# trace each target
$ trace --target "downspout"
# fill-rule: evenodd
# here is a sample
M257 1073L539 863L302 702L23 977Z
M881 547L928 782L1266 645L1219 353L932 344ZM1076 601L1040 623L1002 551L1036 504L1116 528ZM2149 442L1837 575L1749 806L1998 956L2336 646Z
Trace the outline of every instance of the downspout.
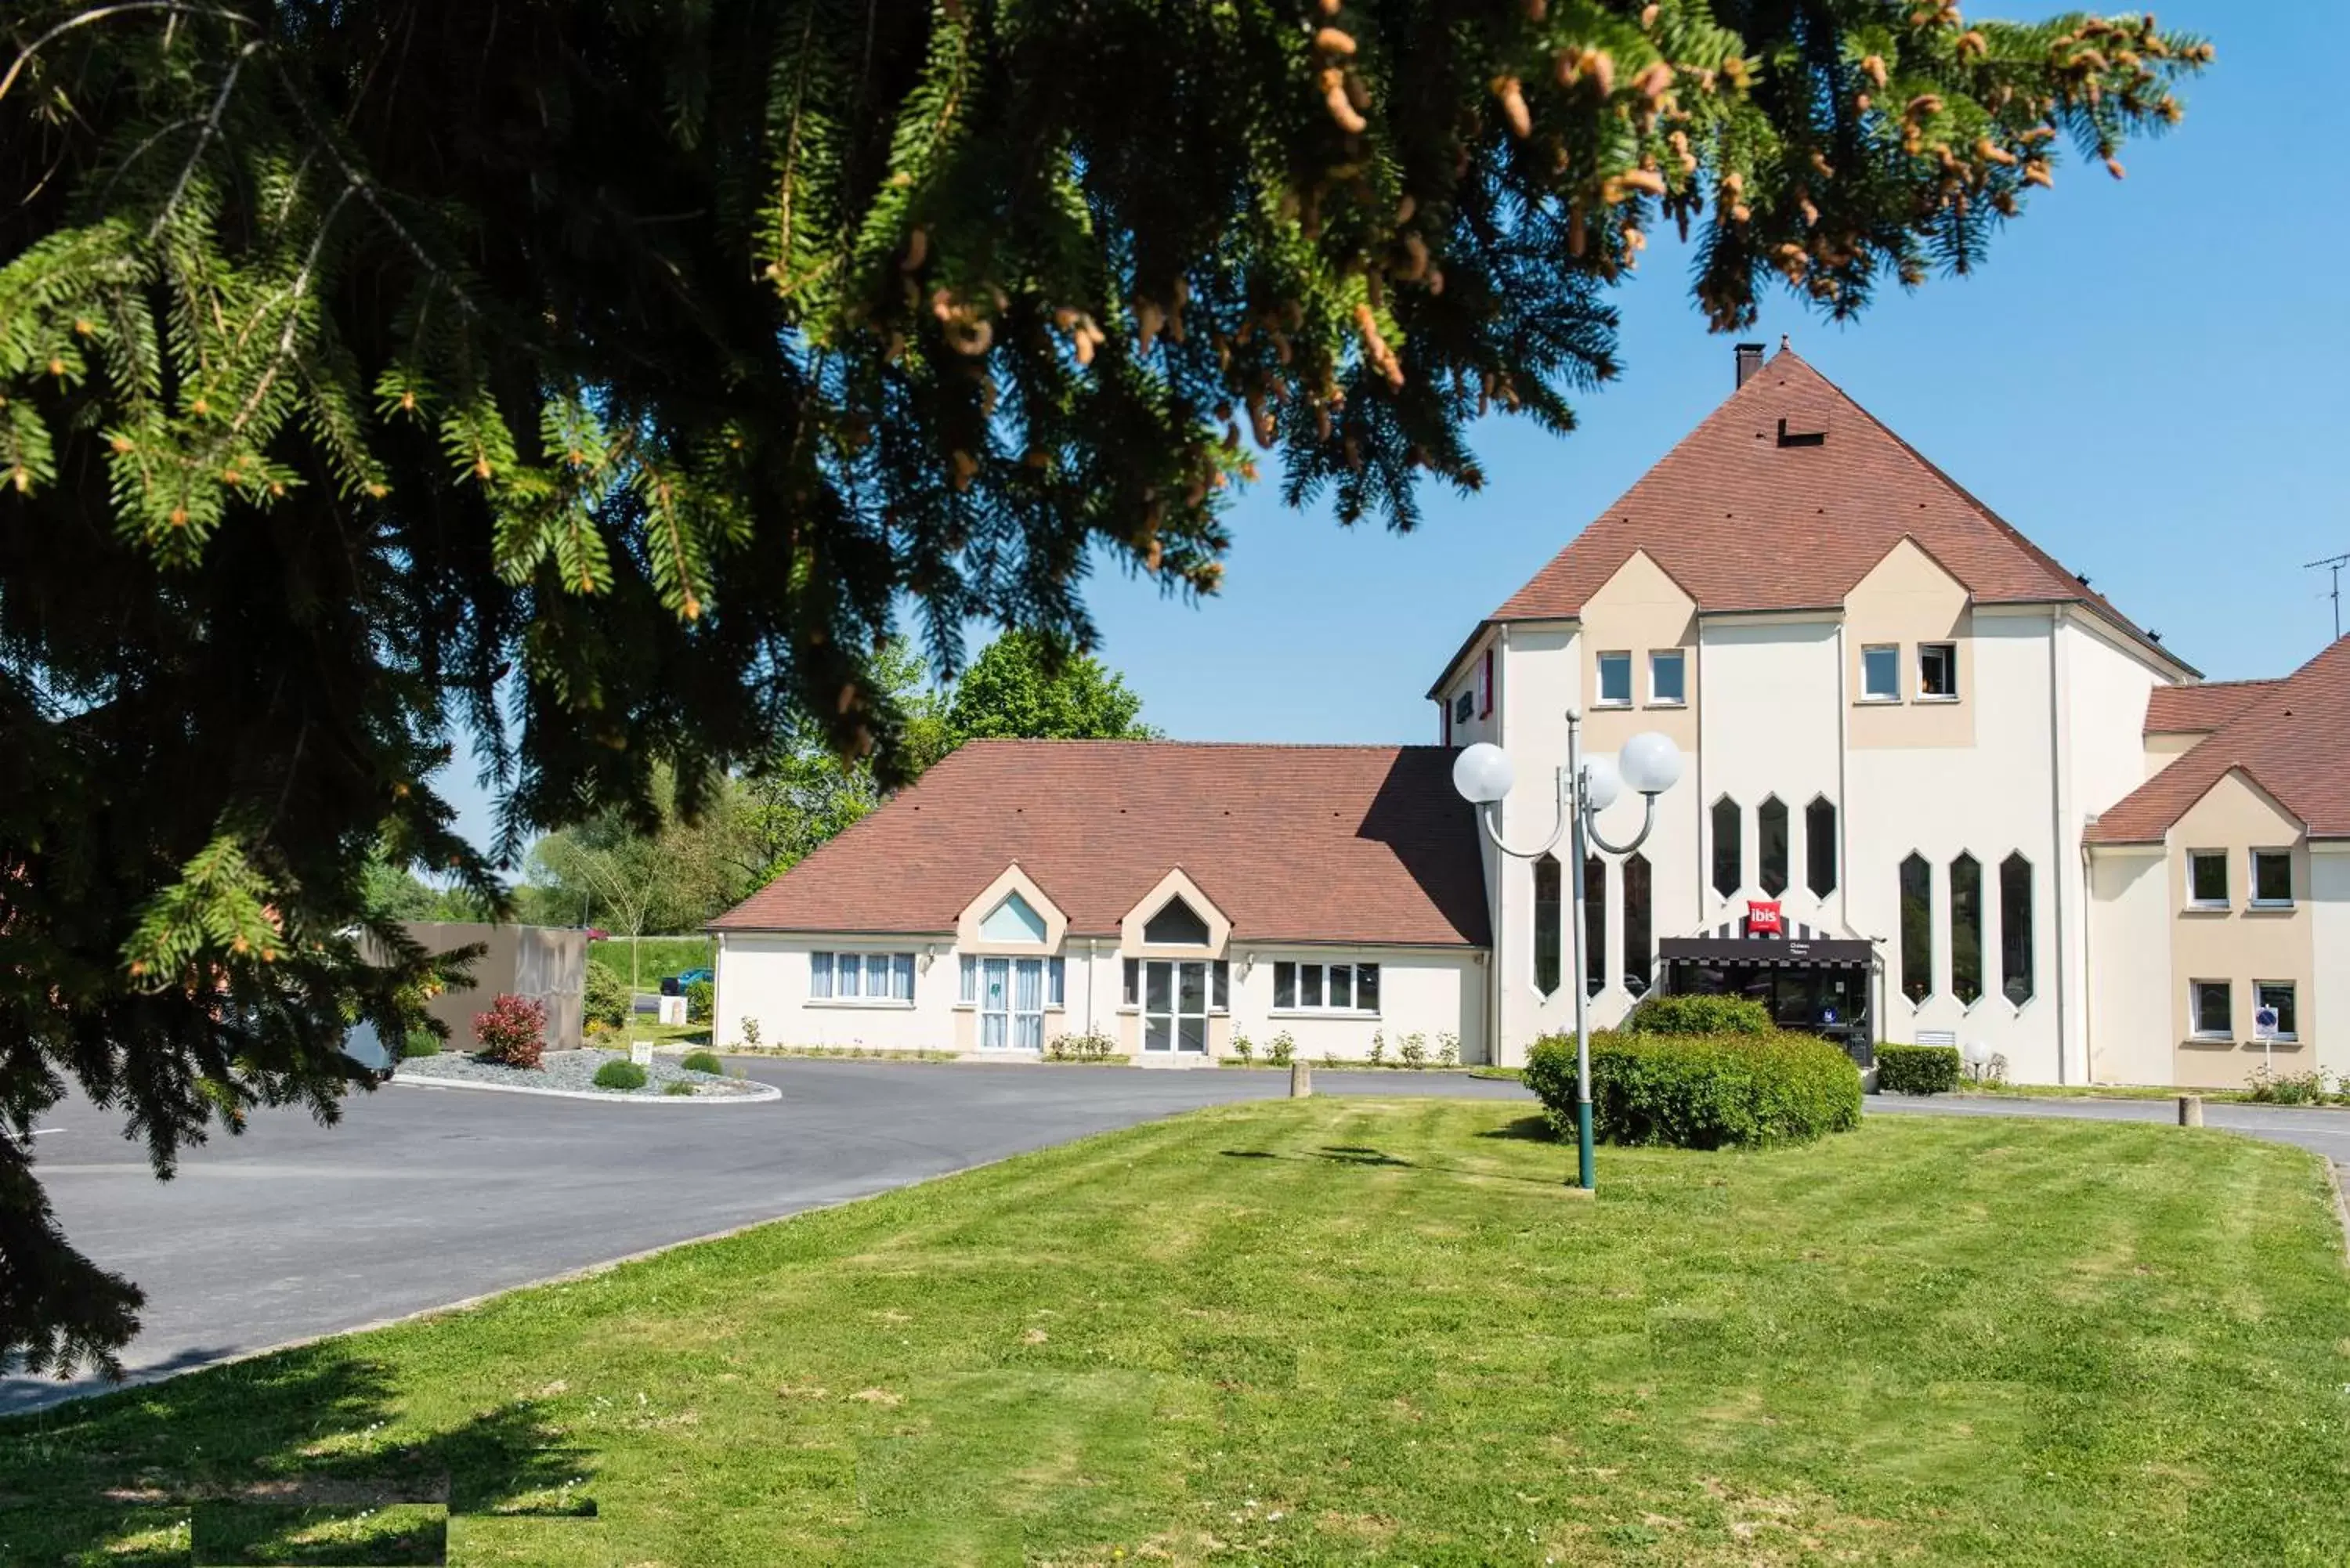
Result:
M1850 805L1848 794L1849 721L1851 707L1849 703L1847 625L1840 616L1836 632L1837 673L1836 687L1839 742L1836 813L1837 891L1839 924L1847 931L1857 930L1849 914L1849 888L1852 864L1849 853ZM1873 1016L1873 1023L1881 1028L1884 1015L1879 1013Z
M1503 959L1507 901L1507 878L1512 862L1496 849L1487 845L1481 832L1479 841L1481 858L1490 857L1492 892L1489 989L1492 1008L1488 1017L1488 1063L1501 1066L1505 1040L1506 979ZM1495 659L1493 722L1492 728L1496 745L1501 743L1506 729L1508 681L1508 622L1496 628L1496 648L1501 656Z
M2050 701L2052 862L2056 874L2053 878L2053 912L2056 935L2055 1000L2057 1036L2056 1069L2059 1086L2069 1084L2065 1064L2069 1044L2067 1030L2067 978L2070 940L2064 878L2065 767L2062 742L2067 710L2063 677L2065 671L2061 650L2061 633L2070 618L2066 606L2052 606L2049 646Z

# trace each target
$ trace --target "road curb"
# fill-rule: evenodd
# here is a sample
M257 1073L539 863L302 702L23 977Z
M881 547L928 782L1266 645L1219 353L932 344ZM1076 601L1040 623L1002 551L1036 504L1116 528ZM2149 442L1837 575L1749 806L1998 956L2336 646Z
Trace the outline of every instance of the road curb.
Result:
M772 1103L783 1098L781 1089L773 1085L753 1084L750 1092L718 1096L624 1095L589 1091L565 1090L474 1082L421 1074L412 1077L393 1076L386 1082L391 1085L437 1089L451 1089L560 1098L605 1104L633 1104L681 1106L750 1105Z

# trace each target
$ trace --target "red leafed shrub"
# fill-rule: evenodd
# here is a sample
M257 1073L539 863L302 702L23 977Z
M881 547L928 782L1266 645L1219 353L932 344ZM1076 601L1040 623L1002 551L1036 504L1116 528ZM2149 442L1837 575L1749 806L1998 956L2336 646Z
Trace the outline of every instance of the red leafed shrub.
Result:
M511 1067L535 1069L541 1067L546 1012L541 1002L507 992L497 997L489 1011L475 1015L473 1031L483 1056Z

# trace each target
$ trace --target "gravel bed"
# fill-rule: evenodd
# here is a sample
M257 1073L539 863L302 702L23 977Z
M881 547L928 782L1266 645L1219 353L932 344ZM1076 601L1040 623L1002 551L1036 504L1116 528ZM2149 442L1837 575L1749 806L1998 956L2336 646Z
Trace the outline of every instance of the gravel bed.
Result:
M664 1096L668 1084L683 1081L694 1085L697 1096L721 1096L751 1093L753 1085L718 1075L682 1069L677 1059L656 1054L645 1069L648 1083L642 1090L620 1091L598 1088L592 1079L604 1064L629 1059L626 1051L581 1049L545 1053L540 1070L517 1069L479 1059L468 1053L444 1051L437 1055L402 1060L395 1075L409 1080L441 1079L549 1090L592 1093L616 1098Z

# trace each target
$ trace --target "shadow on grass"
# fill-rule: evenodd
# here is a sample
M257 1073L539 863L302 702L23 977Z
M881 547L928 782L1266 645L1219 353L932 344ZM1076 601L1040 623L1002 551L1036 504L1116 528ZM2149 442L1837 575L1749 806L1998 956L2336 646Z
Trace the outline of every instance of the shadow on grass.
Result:
M536 1398L485 1402L446 1427L398 1439L378 1435L402 1417L400 1389L389 1370L344 1342L331 1341L0 1421L0 1556L11 1562L81 1561L84 1553L118 1563L189 1563L192 1543L202 1563L441 1562L439 1521L418 1518L406 1548L426 1545L431 1555L406 1555L388 1539L320 1541L321 1527L389 1511L562 1520L593 1517L596 1505L574 1490L592 1474L592 1453L560 1436ZM177 1533L192 1522L195 1541Z
M1501 1127L1476 1134L1480 1138L1555 1143L1562 1141L1545 1116L1537 1114L1516 1118Z
M1546 1187L1558 1185L1553 1179L1508 1172L1411 1161L1365 1146L1327 1146L1311 1154L1288 1155L1268 1150L1224 1149L1218 1152L1224 1158L1314 1163L1350 1167L1395 1168L1483 1180L1507 1181ZM1480 1136L1492 1137L1510 1136L1505 1129ZM1538 1123L1541 1118L1525 1118Z

